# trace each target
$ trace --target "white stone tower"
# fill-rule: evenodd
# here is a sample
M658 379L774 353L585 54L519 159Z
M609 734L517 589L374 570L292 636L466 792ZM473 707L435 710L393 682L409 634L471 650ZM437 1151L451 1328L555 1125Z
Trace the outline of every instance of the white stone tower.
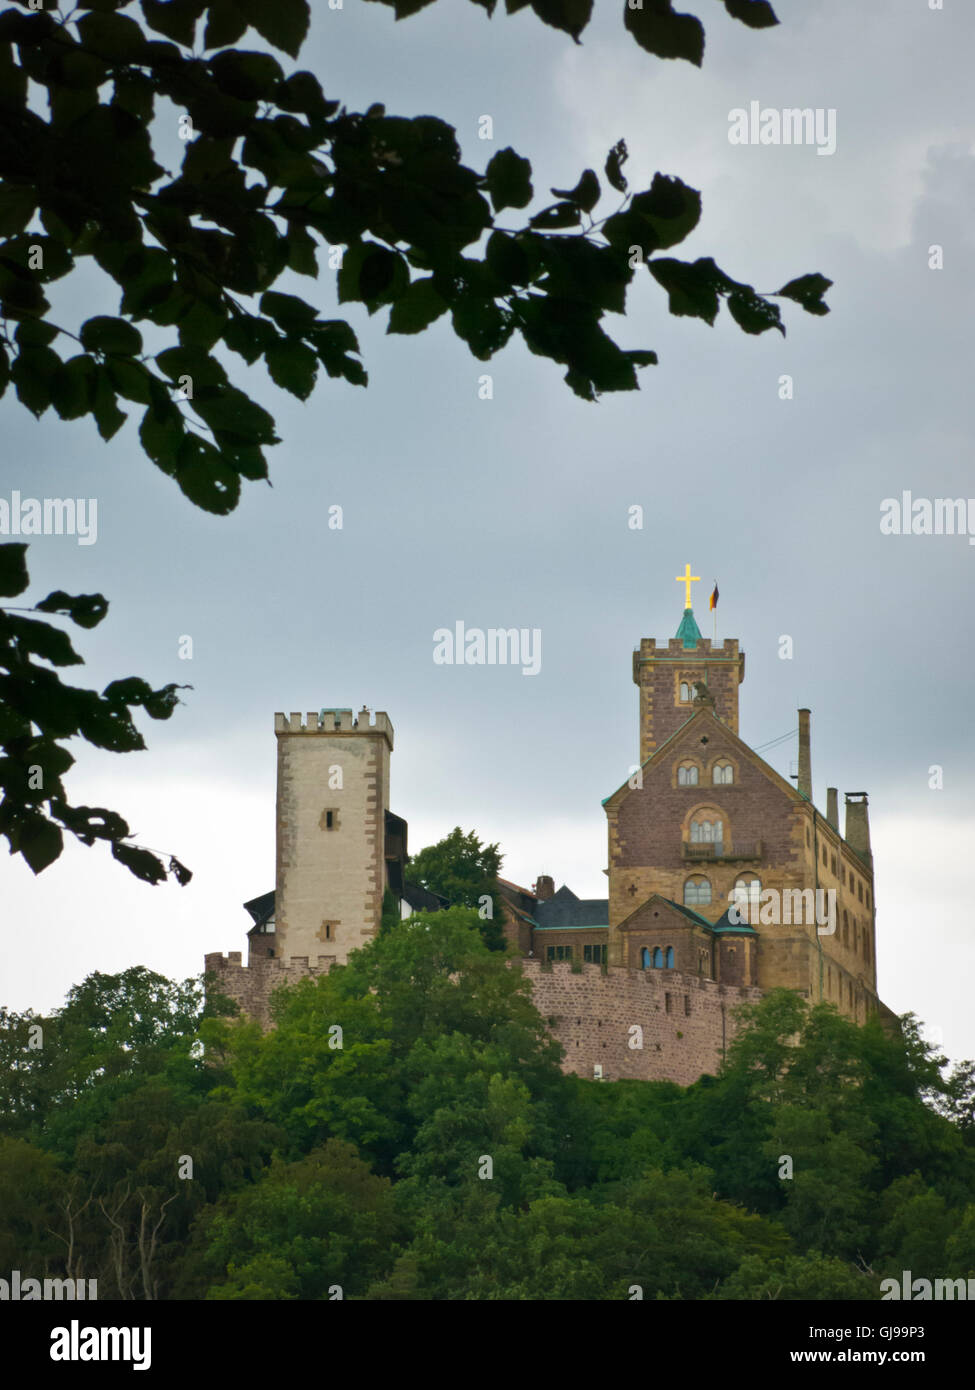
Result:
M351 709L328 709L306 715L276 713L277 775L275 955L283 964L296 957L333 956L338 964L378 932L386 877L385 850L385 814L388 808L389 764L394 731L386 713L376 712L373 720L365 707L356 717Z

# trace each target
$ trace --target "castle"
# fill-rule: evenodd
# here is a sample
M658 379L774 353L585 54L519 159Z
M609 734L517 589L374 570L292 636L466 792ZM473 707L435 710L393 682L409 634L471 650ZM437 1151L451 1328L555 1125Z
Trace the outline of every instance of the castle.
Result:
M796 785L785 779L738 737L738 692L746 667L738 642L703 639L692 610L690 565L684 574L685 606L676 635L664 645L645 637L633 654L632 674L639 691L640 763L604 803L608 833L608 898L583 899L541 874L531 890L501 879L506 935L521 956L537 1007L564 1048L563 1069L596 1078L668 1079L685 1085L716 1069L735 1029L735 1006L784 985L812 1002L827 1001L859 1023L872 1013L894 1020L876 993L876 911L866 792L846 793L844 834L840 833L837 788L828 788L825 815L813 804L809 709L800 710ZM276 889L244 904L252 918L246 967L238 953L207 955L205 968L218 989L268 1026L270 994L278 985L329 970L377 933L386 890L400 902L402 913L444 907L444 900L406 880L407 825L389 810L389 774L394 730L386 713L325 708L318 713L274 715L278 751Z

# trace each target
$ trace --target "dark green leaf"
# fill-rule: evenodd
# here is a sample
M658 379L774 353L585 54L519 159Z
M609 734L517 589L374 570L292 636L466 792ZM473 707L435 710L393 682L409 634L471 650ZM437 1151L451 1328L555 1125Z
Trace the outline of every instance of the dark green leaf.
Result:
M138 62L146 47L146 39L140 27L133 19L115 13L88 13L79 20L78 27L82 42L85 48L102 57L114 62L133 64Z
M90 411L94 395L97 363L94 358L80 353L63 364L52 380L50 390L51 402L61 419L74 419L82 417Z
M704 27L695 16L673 12L672 0L642 0L641 8L635 10L627 5L624 9L624 26L634 37L640 46L659 57L669 59L680 58L701 66L704 52Z
M60 828L38 813L30 813L26 821L19 830L16 837L16 847L35 875L39 874L59 857L63 848L63 837Z
M239 0L240 7L252 26L270 43L295 58L298 54L306 36L310 21L310 10L307 0Z
M124 865L140 880L154 885L164 881L167 876L165 867L155 855L148 851L135 846L115 840L112 844L112 856Z
M99 433L106 442L115 435L127 418L126 414L118 408L115 389L108 371L103 366L96 369L95 387L92 403L92 410Z
M88 629L93 628L102 621L108 610L108 601L100 594L70 595L61 590L56 590L35 605L38 611L52 613L63 613L70 617L78 626Z
M315 322L317 315L316 309L298 297L274 291L267 291L262 295L260 303L261 312L266 314L277 322L284 332L299 335L304 334Z
M727 303L729 311L736 322L745 332L755 335L760 334L770 329L778 329L785 337L785 330L781 322L778 306L761 297L749 286L739 286L728 294Z
M579 36L588 23L592 12L593 0L530 0L531 6L535 13L547 24L569 34L574 40L579 41Z
M267 411L252 401L238 388L228 387L210 396L196 396L191 404L196 412L212 429L224 431L245 443L273 444L278 441L274 431L274 421Z
M580 220L580 209L576 204L569 202L561 202L543 210L530 219L530 225L534 228L541 230L553 230L579 224Z
M23 347L13 361L10 374L20 401L38 418L51 405L51 391L52 383L62 364L60 358L49 347Z
M530 203L533 196L530 161L519 156L510 146L494 154L487 166L485 176L491 200L496 213L507 207L524 208Z
M414 280L405 293L396 300L391 309L387 333L411 334L425 330L432 322L446 311L447 304L435 287L432 277Z
M832 285L832 281L818 273L810 273L789 282L777 293L797 302L808 312L820 316L829 313L829 307L822 301L822 297Z
M618 192L625 193L628 186L627 180L622 173L622 166L628 158L628 153L625 140L621 139L610 151L607 157L605 168L606 177L611 186Z
M25 558L27 547L26 543L1 543L0 548L0 597L17 597L28 587L29 579Z
M210 49L236 44L247 30L248 22L235 0L213 0L208 9L207 23L204 35L204 47Z
M135 355L142 351L142 336L132 324L121 318L106 316L96 316L83 323L80 332L81 344L90 352L106 352Z
M270 375L276 384L303 400L309 397L314 387L317 375L318 361L314 350L302 342L282 341L268 350L265 358Z
M289 224L287 240L289 268L297 273L309 276L313 278L317 277L318 269L315 240L305 227L293 222Z
M82 664L83 660L74 649L68 636L65 632L48 624L16 614L8 614L5 620L5 631L12 636L21 652L30 653L56 666L62 666Z
M757 28L771 27L778 24L778 20L771 5L768 0L724 0L726 9L731 16L742 21L750 27Z
M206 7L206 0L162 0L141 0L145 20L151 29L187 47L193 47L197 19Z
M194 434L187 433L180 446L176 474L177 481L182 491L196 505L216 515L228 515L238 504L240 493L240 476L224 459L218 447Z
M34 186L5 183L0 189L0 236L6 237L15 235L23 230L30 221L35 209L38 195Z
M552 189L552 193L557 197L578 205L585 212L590 213L600 199L600 187L598 179L593 169L586 169L581 176L576 186L572 190Z
M719 289L723 292L733 285L710 258L702 258L690 264L670 258L654 258L647 263L649 271L661 286L668 291L670 312L676 316L692 316L701 318L713 326L719 309Z
M245 101L267 99L283 79L283 73L279 64L271 55L258 52L229 50L215 56L210 63L211 70L219 86L230 95Z
M701 211L701 198L699 192L686 185L678 178L664 176L658 173L654 177L650 190L635 194L631 202L631 211L644 218L649 224L654 233L658 249L668 249L686 238L699 222Z

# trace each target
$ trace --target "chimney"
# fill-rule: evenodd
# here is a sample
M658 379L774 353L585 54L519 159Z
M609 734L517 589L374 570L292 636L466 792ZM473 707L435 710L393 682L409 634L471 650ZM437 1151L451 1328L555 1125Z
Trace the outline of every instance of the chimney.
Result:
M845 793L845 839L849 846L872 867L872 856L870 842L868 807L868 796L866 792Z
M811 757L810 752L810 709L799 709L798 713L799 723L799 744L797 789L806 800L812 801Z
M535 885L535 894L536 898L539 902L551 899L554 895L554 881L551 876L543 875L539 875Z
M827 790L827 806L826 817L829 824L839 832L838 795L838 789L830 786Z

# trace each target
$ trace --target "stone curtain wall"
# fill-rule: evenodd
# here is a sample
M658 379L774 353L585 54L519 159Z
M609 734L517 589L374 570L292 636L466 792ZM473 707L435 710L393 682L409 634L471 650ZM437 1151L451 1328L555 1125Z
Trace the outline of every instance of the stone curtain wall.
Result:
M734 1009L741 1003L761 999L761 989L730 987L677 971L610 968L604 974L598 965L585 965L576 972L569 963L556 963L544 970L541 962L531 960L520 963L531 984L535 1005L564 1049L563 1069L592 1079L594 1065L602 1065L604 1079L664 1079L688 1086L706 1072L716 1073L721 1061L723 1032L726 1046L737 1031ZM630 1032L635 1024L642 1030L642 1048L629 1045L640 1036Z
M533 1002L564 1049L563 1070L592 1079L594 1065L601 1064L605 1079L665 1079L687 1086L705 1072L716 1073L722 1057L722 1040L728 1044L736 1031L735 1006L763 997L760 989L729 987L678 972L609 968L605 975L598 965L586 965L576 972L569 963L556 963L544 970L541 962L530 960L520 964L532 988ZM320 956L314 967L302 956L286 963L274 958L243 966L240 952L207 954L205 970L214 977L214 989L235 999L245 1013L259 1021L265 1030L270 1026L270 996L275 988L329 972L335 957ZM630 1047L633 1025L642 1029L642 1047Z

